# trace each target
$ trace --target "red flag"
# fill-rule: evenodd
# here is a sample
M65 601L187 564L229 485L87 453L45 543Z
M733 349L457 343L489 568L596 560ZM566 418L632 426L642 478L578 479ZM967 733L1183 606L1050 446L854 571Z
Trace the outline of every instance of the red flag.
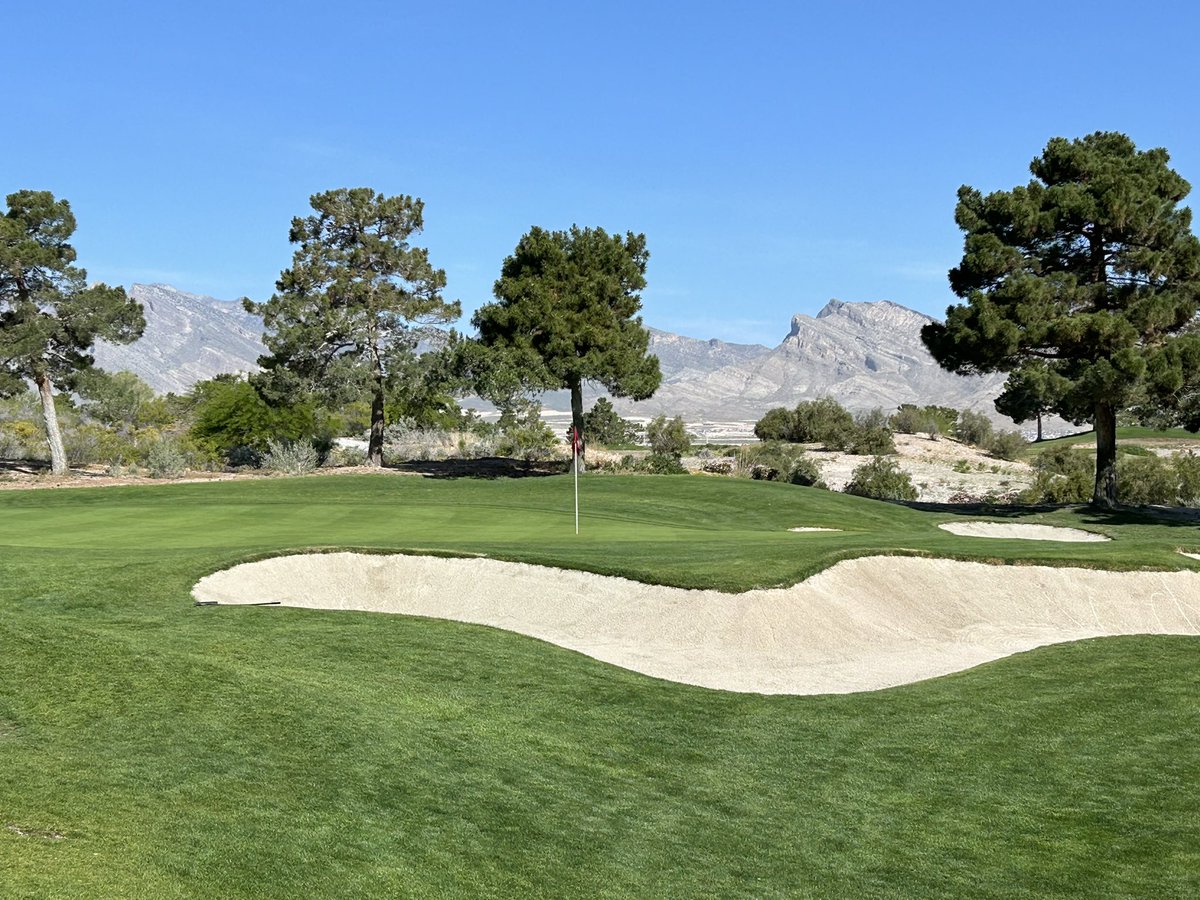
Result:
M576 457L580 456L583 452L584 447L582 435L576 427L572 426L572 444L573 456Z

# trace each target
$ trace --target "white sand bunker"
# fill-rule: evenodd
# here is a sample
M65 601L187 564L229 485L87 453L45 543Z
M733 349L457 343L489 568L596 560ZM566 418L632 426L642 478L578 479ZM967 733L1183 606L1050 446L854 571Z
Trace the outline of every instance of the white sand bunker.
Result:
M618 578L491 560L336 553L282 557L240 565L203 578L192 591L198 600L233 604L272 601L299 607L403 613L488 625L532 636L647 675L731 691L797 694L844 693L878 689L951 673L1037 646L1098 636L1145 633L1200 635L1200 572L1121 573L877 556L843 562L791 588L750 591L737 595L654 586Z
M1191 559L1200 560L1200 553L1190 552L1182 550L1177 551L1182 555Z
M816 532L839 532L843 529L825 527L811 526L799 526L787 529L791 532L807 533Z
M1111 540L1107 536L1080 529L1033 524L987 522L949 522L940 524L938 528L962 536L1065 542L1105 542Z

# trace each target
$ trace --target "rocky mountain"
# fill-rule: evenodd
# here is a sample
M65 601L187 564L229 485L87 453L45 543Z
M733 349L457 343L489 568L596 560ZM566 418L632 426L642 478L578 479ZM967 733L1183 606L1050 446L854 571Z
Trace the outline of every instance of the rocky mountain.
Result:
M159 392L184 393L195 383L225 372L249 372L258 370L256 359L266 351L261 343L262 323L260 318L246 312L239 301L222 301L209 297L185 292L163 284L144 285L134 284L128 293L143 305L147 326L141 339L130 345L98 344L95 354L98 366L111 371L124 370L134 372Z
M920 341L919 331L931 318L889 301L851 302L832 300L816 316L794 315L790 331L777 347L700 340L650 328L650 351L659 357L664 382L652 399L643 402L615 401L622 414L648 418L659 414L682 415L690 422L752 422L774 406L794 406L798 401L830 395L852 409L894 409L902 403L937 404L978 410L995 416L991 401L1003 385L1003 375L969 379L940 370ZM220 372L253 372L263 351L261 319L245 312L239 303L217 300L158 284L133 286L130 292L144 307L148 326L142 339L129 346L98 346L96 358L105 369L134 371L157 390L181 392ZM547 409L569 409L569 399L563 391L542 398ZM584 397L589 404L601 393L592 391Z
M903 403L935 404L974 409L993 414L991 401L1003 384L1004 376L964 377L945 372L936 364L920 340L920 328L932 318L889 301L855 303L832 300L814 317L802 314L793 317L790 332L776 348L737 346L738 357L705 372L698 366L686 377L675 377L664 363L664 382L652 399L637 403L618 401L618 408L631 415L682 414L686 419L752 421L773 407L794 405L798 402L830 395L852 410L880 407L891 411ZM650 350L657 353L660 343L670 347L669 359L704 359L708 343L671 335L668 342L654 334ZM699 347L682 348L678 344L690 341Z

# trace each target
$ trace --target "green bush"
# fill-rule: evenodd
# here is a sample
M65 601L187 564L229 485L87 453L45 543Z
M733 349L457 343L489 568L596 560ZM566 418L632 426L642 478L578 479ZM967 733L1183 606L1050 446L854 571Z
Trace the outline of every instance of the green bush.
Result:
M986 448L988 453L995 458L1011 461L1017 459L1028 442L1020 433L1014 430L1005 430L994 433Z
M859 413L854 419L854 426L850 434L847 448L852 454L877 456L894 454L896 450L893 435L888 418L881 409L877 408L867 412Z
M519 458L529 462L547 458L552 454L557 442L554 431L540 419L540 406L536 404L514 415L506 425L496 442L496 454L503 457Z
M303 475L313 471L318 467L319 456L317 450L308 441L286 441L270 440L262 464L264 468L284 474L293 475Z
M792 411L785 408L779 407L769 411L754 425L754 434L760 441L790 441L795 430L795 417Z
M1022 496L1023 502L1063 504L1087 502L1091 499L1094 487L1094 459L1086 453L1074 450L1069 446L1063 445L1046 450L1036 456L1032 464L1035 472L1035 482Z
M827 397L819 400L800 402L794 410L794 425L790 440L800 443L819 443L832 450L844 451L850 446L855 430L855 423L853 415L835 400Z
M963 411L959 415L953 430L954 437L961 442L982 448L986 448L993 437L993 427L989 419L981 413L970 411Z
M850 483L845 488L846 493L883 500L915 500L918 494L908 473L902 470L894 459L878 456L858 467L853 471Z
M659 475L683 475L688 474L686 469L682 464L679 457L671 454L652 453L641 461L636 467L637 471Z
M1194 506L1200 503L1200 456L1190 450L1177 454L1173 461L1178 485L1178 502L1185 506Z
M737 449L735 453L737 474L763 480L775 480L784 476L790 469L794 462L804 456L804 448L796 445L779 441L771 441L756 445L746 445ZM756 469L759 474L755 475Z
M828 489L826 483L822 480L819 467L811 457L803 456L793 461L786 474L786 480L792 484Z
M187 455L177 442L169 438L163 438L153 444L146 455L146 467L151 478L160 479L173 479L181 477L186 471L188 467L188 460Z
M653 455L662 456L671 456L677 459L688 452L691 447L691 441L681 417L670 419L660 415L651 421L646 428L646 437Z
M890 424L894 432L905 434L914 434L920 432L928 432L932 419L923 409L911 404L904 404L891 416Z
M1173 505L1178 501L1179 485L1176 470L1159 457L1152 456L1119 457L1117 467L1118 497L1121 503L1133 505Z

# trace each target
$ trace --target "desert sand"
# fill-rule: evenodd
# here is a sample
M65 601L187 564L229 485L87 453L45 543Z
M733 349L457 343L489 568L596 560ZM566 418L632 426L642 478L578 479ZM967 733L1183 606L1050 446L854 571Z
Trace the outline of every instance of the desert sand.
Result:
M1117 634L1200 634L1200 572L1114 572L1030 566L994 566L969 562L900 557L873 557L844 561L792 587L730 594L663 587L594 574L492 560L332 553L288 556L244 564L204 577L192 591L199 601L240 604L276 601L285 606L409 614L486 625L528 635L649 676L717 689L768 694L848 693L886 688L960 671L1001 657L1053 643Z

